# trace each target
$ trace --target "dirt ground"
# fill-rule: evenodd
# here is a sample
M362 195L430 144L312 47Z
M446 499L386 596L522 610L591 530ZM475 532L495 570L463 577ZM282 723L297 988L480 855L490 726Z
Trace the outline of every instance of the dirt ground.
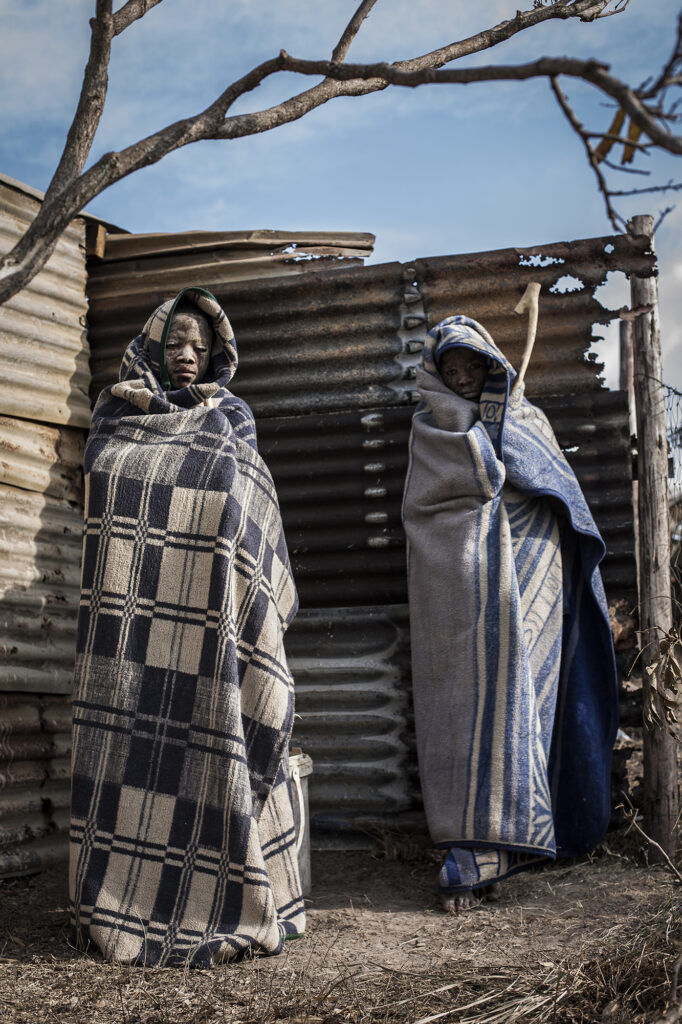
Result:
M365 852L313 852L313 882L306 937L287 943L281 957L256 957L209 970L154 970L111 965L69 948L66 883L63 869L0 884L0 1020L19 1024L50 1021L104 1024L239 1024L313 1024L450 1021L454 1024L581 1021L620 1024L654 1021L665 1008L671 973L682 939L682 888L667 870L638 865L631 843L615 834L591 859L565 863L508 880L501 903L482 905L454 919L438 910L432 888L436 870L428 852L412 852L394 861Z

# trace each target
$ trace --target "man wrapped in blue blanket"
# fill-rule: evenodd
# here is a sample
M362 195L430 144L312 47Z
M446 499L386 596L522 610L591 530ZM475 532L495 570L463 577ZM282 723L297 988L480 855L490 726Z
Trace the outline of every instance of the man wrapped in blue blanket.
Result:
M579 855L595 846L607 827L610 810L610 760L617 724L617 689L613 646L599 564L606 550L578 484L543 413L524 398L522 386L511 392L516 373L483 326L464 316L451 316L429 332L417 376L421 400L414 412L403 511L407 539L414 703L421 785L429 828L435 845L447 852L437 883L444 908L453 914L470 905L475 894L499 899L499 881L542 860Z

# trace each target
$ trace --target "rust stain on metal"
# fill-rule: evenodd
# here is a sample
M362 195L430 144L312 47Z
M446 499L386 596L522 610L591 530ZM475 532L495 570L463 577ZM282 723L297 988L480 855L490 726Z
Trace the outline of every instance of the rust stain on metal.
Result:
M51 427L29 421L0 416L0 484L5 484L62 498L82 504L83 483L82 478L82 466L85 436L82 430L63 427Z

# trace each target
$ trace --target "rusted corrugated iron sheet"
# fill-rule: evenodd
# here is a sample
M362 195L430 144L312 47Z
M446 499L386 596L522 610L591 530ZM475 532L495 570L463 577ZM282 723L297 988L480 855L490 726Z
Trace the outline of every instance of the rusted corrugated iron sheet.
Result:
M28 421L0 416L0 483L46 494L81 504L83 499L83 480L82 467L85 433L81 430L62 427L50 427Z
M256 415L275 415L367 405L395 404L401 400L401 391L392 386L403 347L399 334L401 325L400 304L402 273L400 264L307 273L303 275L251 280L227 287L209 276L200 281L223 301L235 329L239 351L238 392L252 403ZM89 320L92 351L93 399L102 387L116 380L121 358L127 344L140 330L153 308L189 281L185 278L169 287L161 274L156 288L126 298L110 285L108 272L99 281L91 275L89 286L90 311Z
M386 821L419 810L420 800L417 780L410 689L408 608L400 607L312 610L300 612L286 635L287 658L296 682L296 721L293 740L312 757L315 769L309 780L310 811L314 842L317 846L329 843L329 834L356 832L360 841L370 846L368 831ZM342 845L352 842L346 835Z
M405 550L401 518L401 504L408 454L411 408L385 409L304 417L262 419L259 424L259 447L275 479L294 571L303 607L388 604L406 602ZM546 398L541 402L580 481L608 549L602 568L608 593L634 600L635 572L631 480L631 457L626 394L618 392L589 391L577 396Z
M145 234L107 233L99 258L105 262L119 261L160 256L165 258L182 254L209 254L209 259L231 265L232 276L249 278L267 270L267 275L296 272L296 264L328 256L347 265L368 257L373 251L375 236L369 233L349 232L290 232L263 229L246 231L191 231L176 233L149 233ZM251 260L256 273L251 273ZM168 269L171 274L174 268L169 265Z
M595 289L605 282L608 273L618 270L647 277L655 271L655 261L646 238L618 235L607 237L488 252L415 260L415 284L423 296L428 329L453 312L463 312L484 324L514 366L520 364L526 337L526 319L511 313L527 281L538 281L542 286L537 340L526 378L526 392L537 397L559 393L576 393L601 387L594 370L603 368L584 359L592 340L592 325L609 322L614 314L604 308L594 296Z
M613 316L594 299L593 290L612 270L649 274L655 270L646 239L606 238L526 249L383 265L232 282L202 262L206 253L188 253L184 267L206 267L207 277L191 279L214 290L233 321L241 358L234 390L248 400L256 413L261 450L275 478L303 610L288 633L286 645L297 688L296 740L314 759L315 771L310 783L311 811L318 844L343 830L353 844L388 820L419 819L420 811L409 700L409 654L404 539L400 516L411 414L416 400L414 373L426 330L445 315L461 311L481 320L517 364L527 324L512 311L530 279L543 282L538 340L527 380L529 396L545 408L582 484L609 549L603 572L609 594L635 600L631 494L631 458L626 397L602 389L598 364L587 359L594 325ZM112 264L103 265L91 297L94 390L115 379L122 352L154 306L188 280L164 278L162 257L150 278L134 280L134 259L129 274L107 283ZM576 291L561 291L563 277L578 279L586 286Z
M149 315L158 304L190 284L204 285L217 294L231 285L241 290L252 287L255 279L281 279L283 275L299 278L322 268L333 270L361 265L364 258L371 254L375 237L367 233L249 231L245 232L192 232L157 235L106 235L102 259L94 258L89 260L88 295L90 303L89 336L93 351L93 398L105 384L116 379L122 352L127 344L140 330Z
M79 599L82 509L62 499L0 484L0 690L68 694L72 686L77 612Z
M89 391L90 377L85 322L87 307L85 296L85 220L77 217L66 229L47 265L27 287L0 308L0 414L48 423L87 427L90 418ZM41 202L21 186L0 177L0 253L8 252L36 214Z
M594 323L606 323L617 314L602 307L592 293L611 271L654 273L654 261L645 238L615 236L535 247L354 268L289 277L274 277L228 283L221 280L219 268L206 267L202 283L215 292L233 322L241 362L234 384L234 391L249 401L257 417L409 404L414 400L414 372L426 330L445 316L460 311L481 320L512 360L518 364L526 329L525 319L512 313L529 280L542 282L538 336L527 379L529 396L598 390L600 364L586 359ZM190 280L180 277L171 286L164 277L164 258L146 281L131 274L127 280L108 280L113 266L104 264L90 285L93 362L93 393L115 380L123 351L155 305ZM563 277L583 284L579 290L561 291ZM189 254L187 269L199 284Z
M0 878L33 873L52 863L65 859L67 854L70 790L71 709L68 698L16 694L0 694Z

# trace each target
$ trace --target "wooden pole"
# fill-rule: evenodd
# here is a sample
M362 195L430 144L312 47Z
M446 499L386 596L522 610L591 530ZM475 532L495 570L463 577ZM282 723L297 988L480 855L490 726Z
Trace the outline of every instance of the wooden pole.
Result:
M672 626L672 613L668 492L668 465L662 375L657 281L655 277L639 278L631 278L632 309L648 309L635 318L633 325L633 368L638 444L639 595L644 667L660 656L658 642ZM648 728L645 723L643 735L644 809L645 829L670 857L675 858L679 804L676 740L663 728ZM637 216L627 223L630 235L647 235L653 251L653 217ZM648 673L644 672L643 697L645 703L651 695ZM651 860L662 859L652 847Z
M631 419L634 413L633 346L633 338L632 321L623 318L619 325L620 360L619 389L628 393L628 403Z

